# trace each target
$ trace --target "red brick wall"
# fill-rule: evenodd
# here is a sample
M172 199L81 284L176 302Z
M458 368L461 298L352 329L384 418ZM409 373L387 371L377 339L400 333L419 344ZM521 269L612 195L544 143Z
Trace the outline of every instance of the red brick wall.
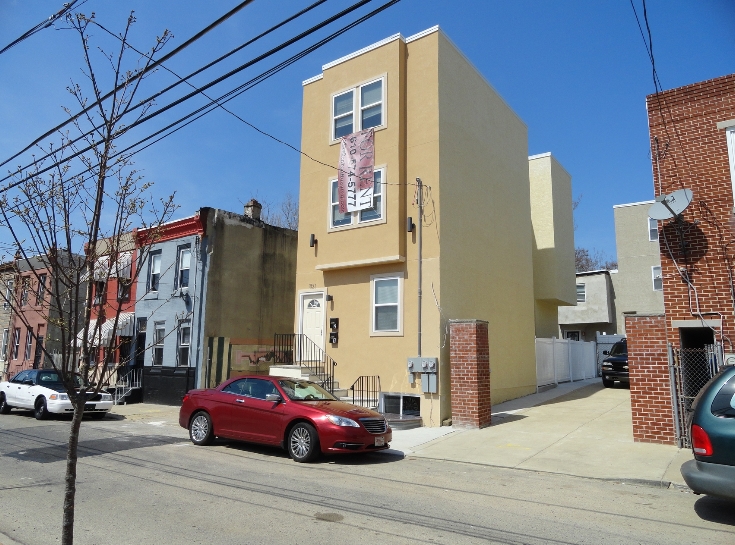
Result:
M729 280L735 258L735 247L733 243L733 197L725 130L716 128L718 122L735 119L735 74L647 96L647 108L653 161L654 191L656 195L686 188L693 190L693 201L683 214L688 230L685 240L689 246L688 255L684 255L676 232L670 221L659 222L665 309L669 338L675 346L679 346L679 331L671 327L671 320L690 320L698 318L692 312L701 312L706 319L720 319L719 313L724 314L725 351L733 350L726 338L735 339L734 305ZM680 269L686 271L697 294L682 279L672 258L672 253ZM659 152L657 158L656 138Z
M672 411L670 379L667 352L666 319L665 315L630 315L625 317L625 325L627 338L633 432L634 441L655 443L676 444L675 427Z
M490 425L491 417L490 376L488 331L488 323L480 320L452 320L450 324L450 356L452 424L457 427L480 428Z

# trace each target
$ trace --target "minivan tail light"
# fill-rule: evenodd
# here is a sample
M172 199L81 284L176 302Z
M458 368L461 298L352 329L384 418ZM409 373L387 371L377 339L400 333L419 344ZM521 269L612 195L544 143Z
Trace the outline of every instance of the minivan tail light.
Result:
M704 429L698 425L693 424L691 428L692 447L695 454L702 456L711 456L713 452L712 444L708 435Z

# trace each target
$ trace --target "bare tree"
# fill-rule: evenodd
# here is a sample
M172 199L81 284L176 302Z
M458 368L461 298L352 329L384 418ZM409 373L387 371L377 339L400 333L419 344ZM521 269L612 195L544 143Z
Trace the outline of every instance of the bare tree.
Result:
M261 217L264 222L279 227L283 227L295 230L298 230L299 212L299 205L298 198L289 192L285 196L278 207L274 212L274 206L267 200L262 202L263 207Z
M577 247L579 248L575 248L575 264L576 272L581 272L601 270L613 270L617 269L617 261L608 257L606 254L595 249L591 251L585 248Z
M84 59L82 83L73 83L67 88L83 115L72 115L72 108L64 108L71 117L74 137L68 132L59 135L57 145L39 146L44 156L25 172L18 173L12 192L5 190L0 195L0 224L7 229L17 252L14 258L21 281L10 296L0 295L27 328L31 325L24 308L31 283L40 284L42 274L50 275L50 284L37 301L39 310L48 323L47 334L41 345L36 332L30 329L46 365L57 371L74 408L68 439L61 544L73 544L78 440L85 404L90 395L98 395L117 369L94 358L102 338L101 324L107 311L112 323L108 350L113 350L122 302L100 309L100 319L91 319L93 283L106 281L115 274L124 285L134 283L140 266L131 266L131 274L121 274L121 257L130 251L130 232L137 226L150 230L149 242L154 242L157 230L174 213L173 195L154 201L150 195L151 184L144 182L128 154L119 152L116 143L128 126L145 115L153 103L136 105L136 93L155 57L171 36L166 30L147 54L132 57L126 39L135 20L132 14L111 53L90 45L90 27L95 18L79 14L68 15L65 20L80 36ZM147 258L148 246L136 248L138 265ZM94 70L99 61L110 66L111 72L99 71ZM107 98L102 88L108 85L114 90Z

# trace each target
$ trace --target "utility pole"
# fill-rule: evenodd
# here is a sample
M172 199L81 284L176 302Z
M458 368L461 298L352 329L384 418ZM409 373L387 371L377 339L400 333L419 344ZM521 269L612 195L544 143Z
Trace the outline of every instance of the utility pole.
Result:
M417 196L419 212L418 219L418 273L417 277L418 281L418 318L417 322L418 326L418 350L417 354L420 358L422 354L422 237L423 215L423 187L421 179L417 177L416 179L417 185Z

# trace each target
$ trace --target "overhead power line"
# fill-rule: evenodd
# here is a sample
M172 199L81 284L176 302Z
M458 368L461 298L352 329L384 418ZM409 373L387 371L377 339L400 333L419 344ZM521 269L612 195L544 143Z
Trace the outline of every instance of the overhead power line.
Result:
M32 28L6 46L0 49L0 54L2 54L40 31L53 25L57 20L62 18L71 11L74 6L79 0L73 0L68 3L64 3L62 9L60 10ZM81 6L88 0L83 0Z
M373 0L361 0L344 10L315 25L309 29L221 76L200 87L188 94L137 120L124 128L123 134L131 129L148 121L233 76L251 66L271 56L292 44L304 38L361 7ZM36 171L31 176L26 176L0 189L0 193L4 192L23 183L29 179L57 167L60 163L55 161L53 164ZM94 142L66 157L63 162L68 161L91 150L103 141L102 140ZM29 165L0 179L0 182L6 181L16 174L37 164L42 158L39 158ZM389 3L369 14L371 17L394 3ZM349 25L331 37L332 39L353 26ZM221 99L229 95L229 93L219 98ZM50 152L44 158L51 157ZM253 80L242 85L248 85ZM80 140L78 138L72 142Z
M153 70L160 64L171 58L202 37L210 31L251 3L254 0L245 0L234 8L193 36L191 38L138 73L132 75L130 79L123 84L119 85L105 95L62 123L37 138L23 149L1 163L0 167L21 155L46 138L55 133L68 124L72 122L92 109L121 89Z

